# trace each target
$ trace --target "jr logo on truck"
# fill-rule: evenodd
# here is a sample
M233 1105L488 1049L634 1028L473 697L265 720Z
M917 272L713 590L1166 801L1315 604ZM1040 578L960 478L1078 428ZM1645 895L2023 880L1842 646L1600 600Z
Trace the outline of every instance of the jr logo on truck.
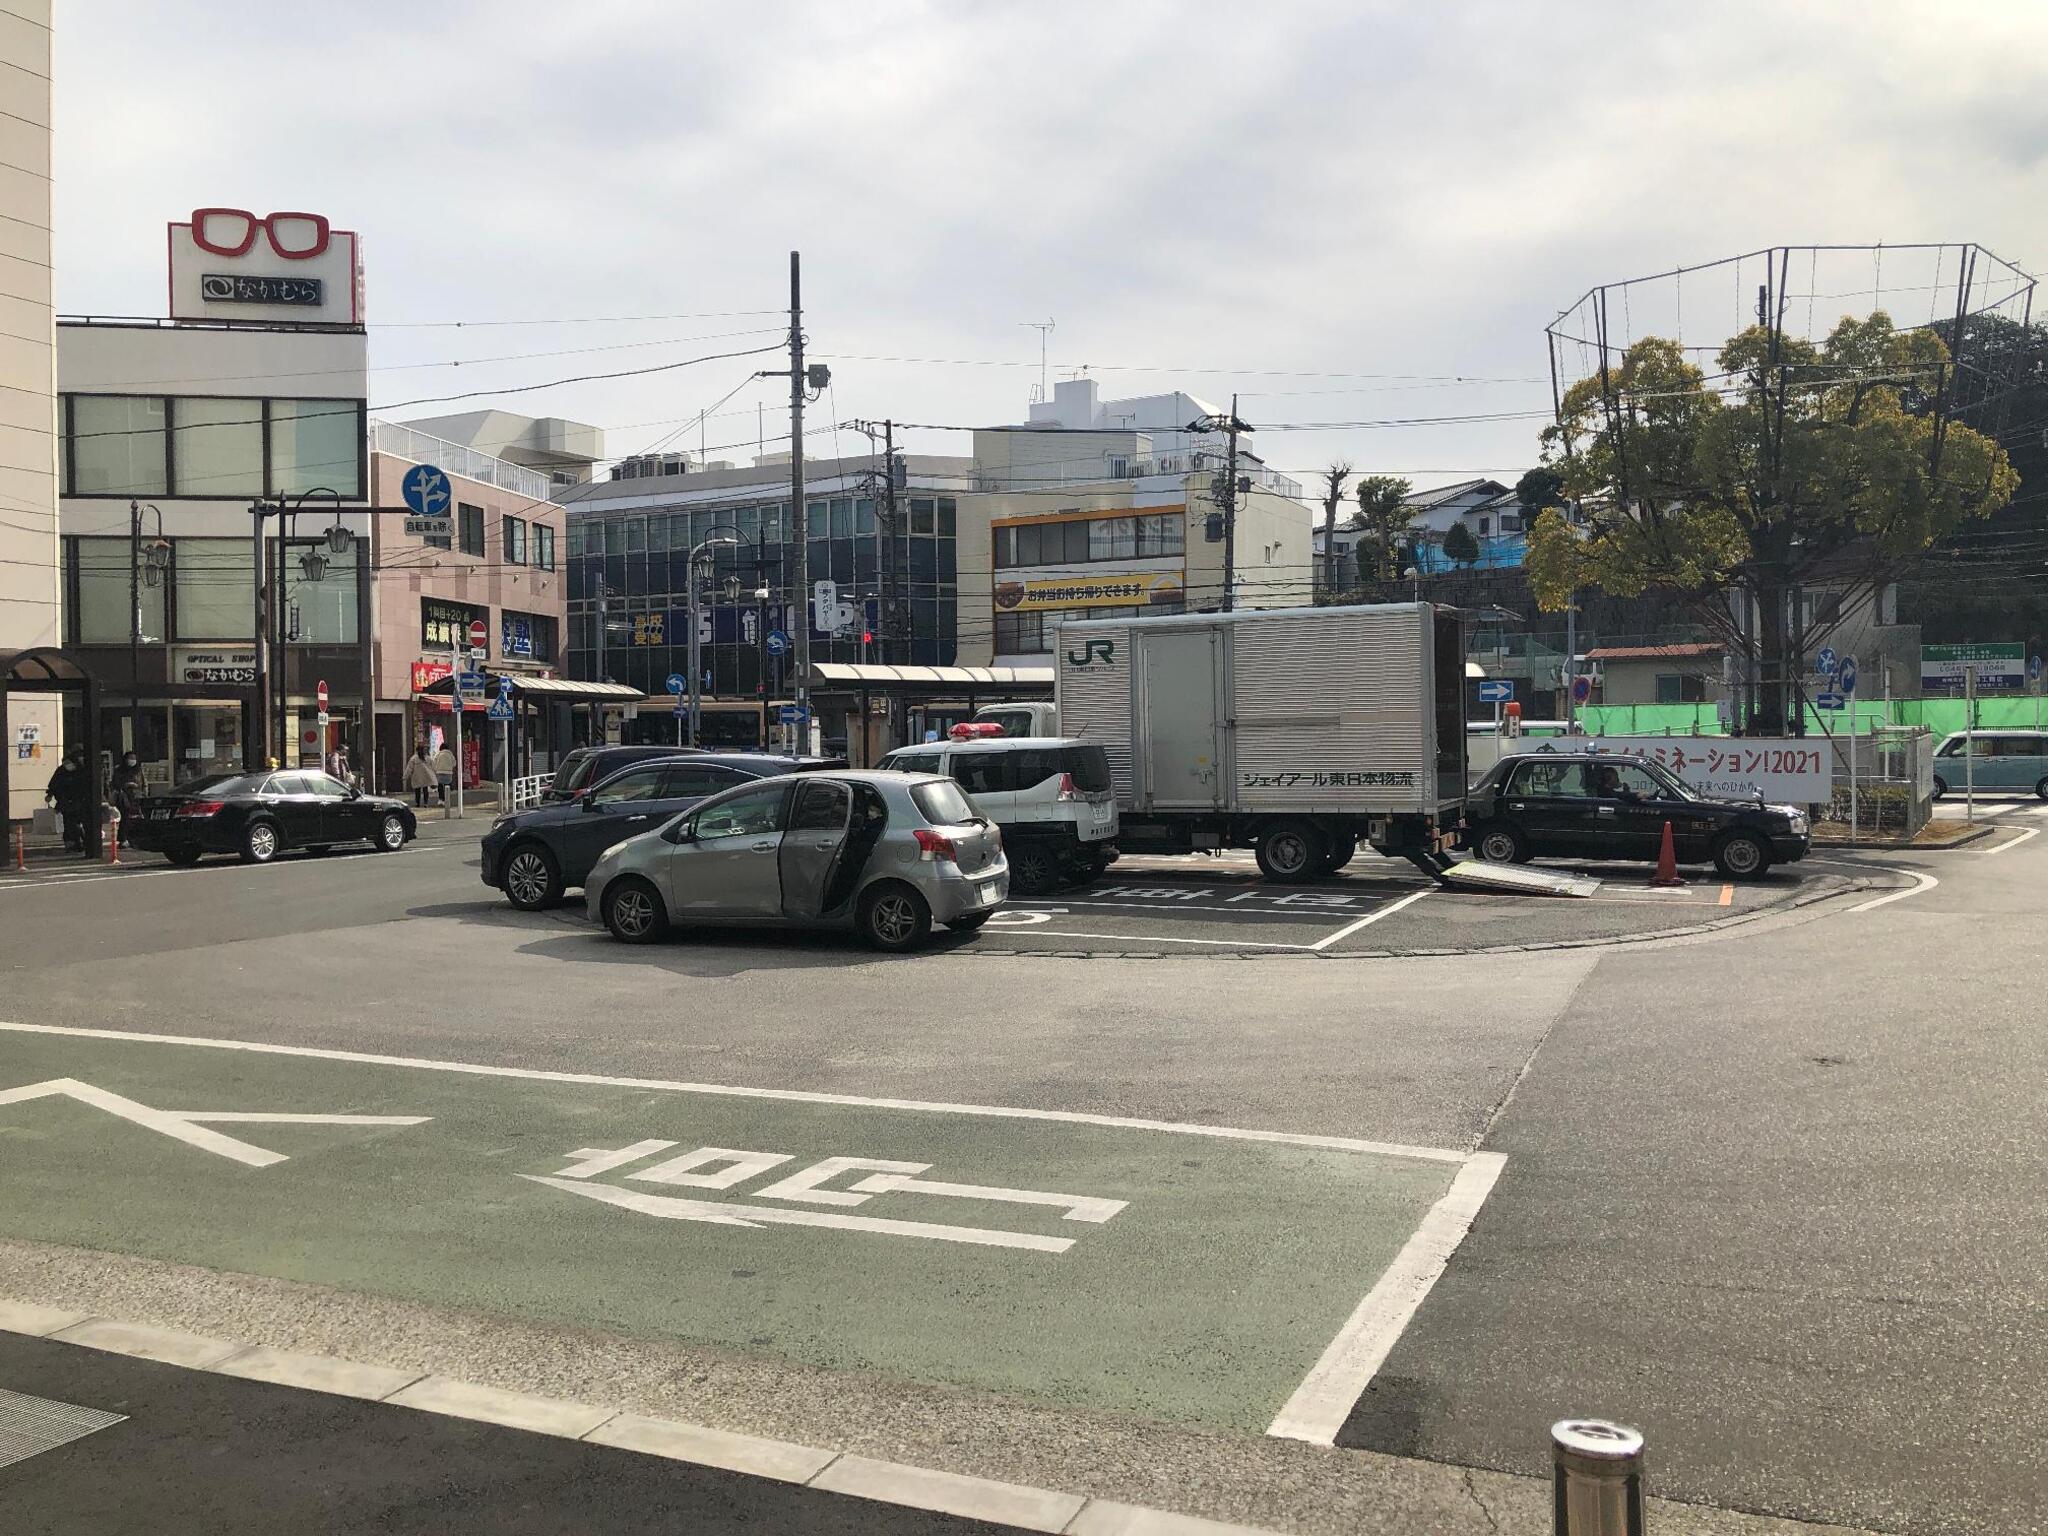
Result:
M1114 641L1107 639L1091 638L1084 641L1079 651L1070 650L1066 655L1070 664L1077 667L1086 667L1098 661L1106 665L1112 662L1114 651Z

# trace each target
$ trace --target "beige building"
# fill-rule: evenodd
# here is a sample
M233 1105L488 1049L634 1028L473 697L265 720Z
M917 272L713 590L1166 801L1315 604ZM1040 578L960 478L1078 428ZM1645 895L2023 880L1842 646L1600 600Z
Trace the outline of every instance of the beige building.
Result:
M0 655L59 643L61 625L56 465L55 360L52 305L51 86L51 0L0 0L0 508ZM16 753L16 743L33 734L30 757L16 756L8 783L6 817L27 817L42 801L42 787L62 748L62 711L55 696L20 693L9 699L0 750Z
M962 665L1033 665L1050 657L1058 624L1066 619L1218 610L1223 606L1225 551L1216 482L1228 457L1222 433L1187 429L1216 412L1184 393L1102 401L1092 379L1059 382L1052 402L1033 405L1027 424L975 432L974 492L960 498L958 658ZM1299 499L1299 486L1260 463L1240 437L1235 542L1236 608L1305 606L1312 597L1312 510Z

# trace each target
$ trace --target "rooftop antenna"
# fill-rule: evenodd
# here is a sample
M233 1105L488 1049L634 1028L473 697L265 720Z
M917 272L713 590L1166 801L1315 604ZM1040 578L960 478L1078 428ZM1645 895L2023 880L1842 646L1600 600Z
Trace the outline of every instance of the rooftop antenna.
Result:
M1023 322L1019 324L1039 330L1041 341L1041 380L1034 398L1034 403L1042 403L1048 399L1047 364L1047 347L1049 335L1055 327L1055 322L1050 316L1045 322Z

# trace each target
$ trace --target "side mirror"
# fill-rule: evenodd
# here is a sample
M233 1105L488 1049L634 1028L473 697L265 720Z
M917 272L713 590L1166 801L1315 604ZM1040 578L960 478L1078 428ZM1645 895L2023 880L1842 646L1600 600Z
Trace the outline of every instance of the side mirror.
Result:
M663 840L673 845L680 845L694 840L693 826L687 818L680 818L661 833Z
M602 811L603 807L595 795L587 794L581 798L581 810L585 813L597 813Z
M345 798L349 800L357 800L363 797L361 789L353 785L346 786Z

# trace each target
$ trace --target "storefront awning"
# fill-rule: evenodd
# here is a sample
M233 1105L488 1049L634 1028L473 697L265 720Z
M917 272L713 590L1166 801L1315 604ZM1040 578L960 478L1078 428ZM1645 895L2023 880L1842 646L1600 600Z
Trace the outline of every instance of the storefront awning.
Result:
M643 696L638 689L620 684L553 678L543 678L495 672L487 674L486 695L496 695L500 678L511 681L513 696L531 698L537 701L560 702L622 703L639 701ZM453 678L443 677L419 691L424 694L446 697L453 692Z
M867 688L882 692L931 692L1050 691L1054 685L1052 667L985 667L860 664L823 662L813 664L814 688Z

